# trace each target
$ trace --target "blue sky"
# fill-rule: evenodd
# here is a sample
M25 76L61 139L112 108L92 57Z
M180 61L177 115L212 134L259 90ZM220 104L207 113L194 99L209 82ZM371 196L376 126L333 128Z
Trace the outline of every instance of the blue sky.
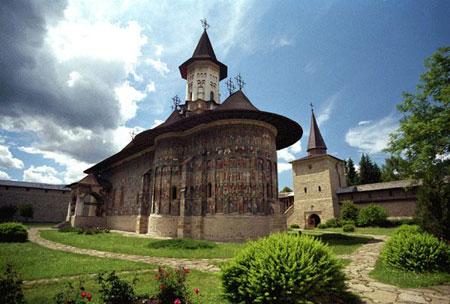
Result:
M184 98L185 82L180 76L178 66L191 56L202 32L200 19L206 18L211 26L208 32L218 59L227 65L229 77L241 73L247 84L243 91L258 109L284 115L298 122L303 128L304 134L300 142L279 152L279 187L292 186L292 173L288 161L305 156L311 115L309 103L313 103L317 119L329 153L341 159L351 157L358 162L362 153L368 153L380 166L387 156L382 151L388 139L388 134L396 130L400 116L396 109L403 91L413 92L423 70L423 61L440 47L450 45L450 5L448 1L174 1L86 1L52 3L43 1L13 1L2 4L1 16L0 99L0 178L55 183L70 183L83 177L82 170L118 151L130 141L130 132L151 128L165 120L170 112L171 98L176 95ZM227 96L225 84L221 83L222 100Z

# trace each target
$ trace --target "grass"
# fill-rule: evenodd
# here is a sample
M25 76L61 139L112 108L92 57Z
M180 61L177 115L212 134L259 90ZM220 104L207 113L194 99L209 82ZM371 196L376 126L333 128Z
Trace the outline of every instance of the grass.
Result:
M230 302L220 297L220 280L218 274L200 272L192 270L187 277L187 283L191 291L198 287L200 291L198 295L193 294L192 298L195 303L202 304L216 303L221 304L226 304ZM25 286L24 293L27 303L40 304L52 303L53 298L58 292L63 291L70 281L74 286L78 286L79 279L70 279L56 282L40 283ZM157 271L156 270L137 274L138 281L135 287L136 295L154 295L159 285L154 277ZM91 303L100 303L99 285L96 282L96 278L85 278L85 282L84 286L89 294L90 292L93 296ZM121 278L131 282L134 277L134 274L117 274Z
M22 274L22 279L27 280L32 280L44 278L48 278L95 273L102 271L117 270L115 271L146 269L151 268L156 266L148 264L122 260L94 257L49 249L33 243L28 242L24 243L0 243L0 272L3 273L7 264L12 264L14 269L19 270Z
M363 234L380 235L384 235L391 236L394 232L397 227L384 228L378 227L356 227L355 231L353 232L346 232L346 234ZM314 231L333 232L339 233L343 233L343 232L342 228L327 228L325 229L315 229L310 231Z
M303 231L303 234L311 235L321 240L325 243L329 245L329 246L336 255L350 254L356 250L363 245L371 241L371 237L351 235L339 233L322 233L321 231L311 230L312 231L306 230L308 231Z
M415 288L431 286L443 284L450 284L450 273L443 272L429 273L418 273L407 271L403 271L395 269L391 267L387 267L383 262L380 257L376 262L374 270L370 274L371 277L378 281L383 283L397 286L403 288Z
M181 241L178 239L168 241L145 238L130 237L126 237L116 233L104 233L92 235L85 235L74 233L61 233L53 230L51 231L41 231L41 236L46 239L59 243L81 248L118 253L131 254L144 256L165 257L198 259L201 258L231 258L246 246L244 243L217 243L205 241L201 242L201 246L195 241L188 239ZM185 250L185 247L192 245L197 248L194 250ZM200 248L206 244L211 244L210 248Z

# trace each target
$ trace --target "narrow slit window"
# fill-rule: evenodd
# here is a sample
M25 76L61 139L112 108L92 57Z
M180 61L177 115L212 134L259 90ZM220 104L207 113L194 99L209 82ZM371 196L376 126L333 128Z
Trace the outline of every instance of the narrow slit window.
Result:
M173 186L172 189L172 197L173 201L175 199L177 199L177 190L176 186Z
M307 193L307 188L305 186L304 191L304 193Z

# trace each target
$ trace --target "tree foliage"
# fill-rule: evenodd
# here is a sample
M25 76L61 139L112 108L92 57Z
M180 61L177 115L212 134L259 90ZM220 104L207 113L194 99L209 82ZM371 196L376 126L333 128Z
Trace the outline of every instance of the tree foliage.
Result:
M381 180L384 182L403 180L408 178L407 169L408 171L408 162L402 158L397 156L392 156L384 160L385 164L382 165L381 172Z
M346 163L347 179L347 185L350 186L358 184L358 178L359 178L355 168L353 160L350 157Z
M448 181L450 174L450 163L449 159L450 137L450 47L441 48L434 54L425 60L426 72L421 75L419 83L414 94L406 92L403 95L403 103L396 106L402 114L399 127L396 133L390 135L390 142L386 151L391 152L396 157L403 157L408 165L404 173L416 181L422 180L422 184L419 189L417 212L416 216L419 223L425 230L450 241L450 228L448 224L450 217L450 185Z
M290 188L286 186L279 192L285 193L288 192L292 192L294 191Z
M363 153L361 157L361 159L359 163L360 168L359 169L359 184L365 184L381 182L381 172L377 164L372 162L372 161L369 156L369 155Z

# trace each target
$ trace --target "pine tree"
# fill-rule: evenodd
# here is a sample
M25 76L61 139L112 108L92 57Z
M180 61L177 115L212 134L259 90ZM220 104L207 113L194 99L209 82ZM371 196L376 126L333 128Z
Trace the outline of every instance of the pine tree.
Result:
M350 157L346 163L347 175L347 182L348 186L356 185L358 182L358 175L355 168L353 160Z
M363 184L376 183L381 181L381 172L377 164L372 162L372 161L369 156L369 155L363 153L361 157L361 159L359 163L360 167L359 174L359 184Z

